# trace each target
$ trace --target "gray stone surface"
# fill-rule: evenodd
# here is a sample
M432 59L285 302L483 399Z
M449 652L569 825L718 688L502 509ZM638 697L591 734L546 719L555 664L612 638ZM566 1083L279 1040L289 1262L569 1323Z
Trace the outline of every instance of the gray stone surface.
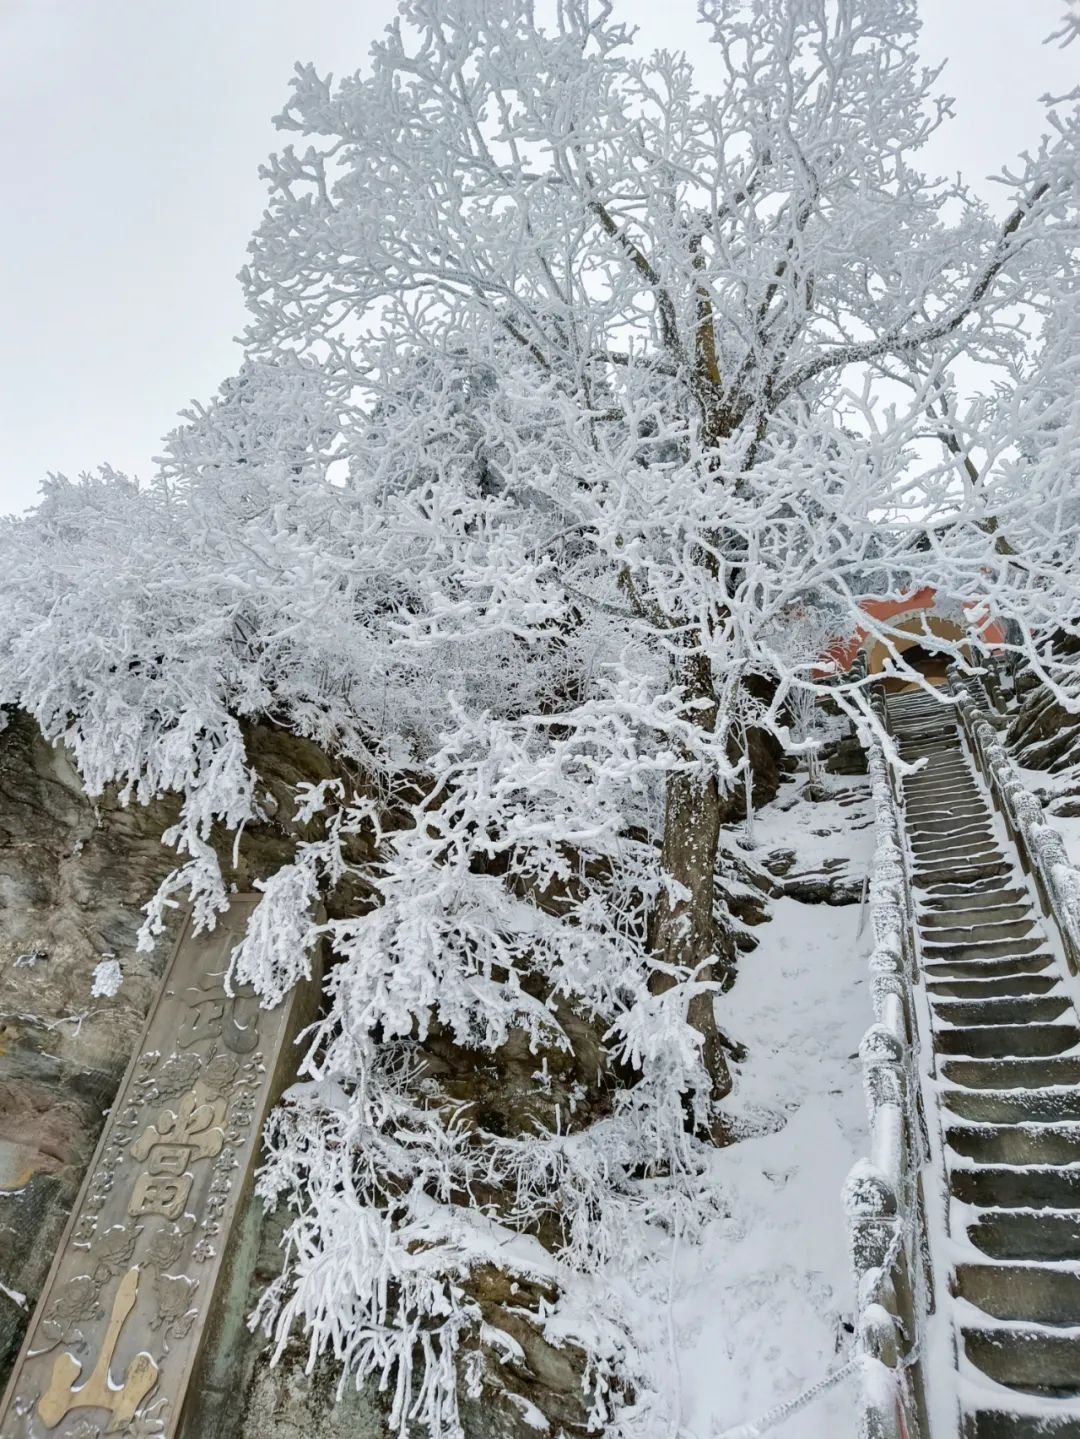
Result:
M133 947L143 905L174 861L157 839L175 807L164 803L125 811L115 801L89 802L63 750L46 744L28 717L15 714L0 735L0 1282L28 1299L24 1308L0 1292L0 1380L5 1378L122 1073L130 1057L169 946L166 942L151 956L137 956ZM121 959L125 982L115 998L91 998L93 968L111 953Z

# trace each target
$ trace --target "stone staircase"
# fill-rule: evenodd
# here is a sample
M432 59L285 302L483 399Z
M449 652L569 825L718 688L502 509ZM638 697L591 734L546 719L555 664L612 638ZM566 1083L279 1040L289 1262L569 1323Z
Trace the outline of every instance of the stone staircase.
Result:
M1080 1026L1072 998L1074 985L1038 913L1010 842L996 821L949 707L920 692L890 697L889 722L905 760L926 759L925 767L902 783L919 949L924 1105L935 1169L945 1182L926 1182L930 1260L936 1304L926 1345L939 1359L925 1362L933 1439L1080 1439Z

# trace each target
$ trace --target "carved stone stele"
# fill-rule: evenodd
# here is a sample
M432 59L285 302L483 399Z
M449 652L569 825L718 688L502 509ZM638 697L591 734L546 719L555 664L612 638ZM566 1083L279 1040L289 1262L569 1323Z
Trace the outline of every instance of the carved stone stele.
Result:
M262 1009L248 989L226 994L225 981L231 951L242 935L257 895L236 896L213 932L195 936L186 923L116 1100L31 1322L0 1410L0 1439L101 1439L107 1435L167 1439L180 1431L231 1235L256 1160L262 1125L289 1064L288 1048L310 995L296 993L272 1011Z

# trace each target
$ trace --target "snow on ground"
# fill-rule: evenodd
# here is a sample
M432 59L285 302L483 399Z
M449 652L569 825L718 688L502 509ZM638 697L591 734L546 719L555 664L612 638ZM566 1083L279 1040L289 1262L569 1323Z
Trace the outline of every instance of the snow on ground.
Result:
M783 898L772 901L772 920L754 931L760 947L741 958L737 985L720 1003L724 1029L749 1047L729 1108L756 1127L781 1126L717 1152L714 1173L729 1213L711 1224L703 1248L685 1248L676 1257L674 1320L678 1341L683 1433L687 1439L712 1439L796 1394L847 1358L853 1294L840 1193L849 1166L865 1151L866 1121L856 1047L872 1018L866 980L869 933L857 937L859 905L836 907ZM866 781L832 780L842 799L815 803L782 799L757 816L755 859L777 846L797 850L796 870L816 868L823 858L845 858L853 873L865 872L873 843ZM855 1380L848 1379L773 1431L782 1439L832 1439L857 1432Z

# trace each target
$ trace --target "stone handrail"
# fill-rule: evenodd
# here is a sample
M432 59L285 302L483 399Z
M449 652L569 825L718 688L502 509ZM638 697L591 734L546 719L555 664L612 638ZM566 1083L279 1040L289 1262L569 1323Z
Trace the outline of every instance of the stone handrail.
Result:
M869 1121L869 1154L854 1165L844 1186L844 1203L857 1288L856 1345L862 1359L861 1439L916 1439L923 1431L916 1365L922 1328L921 1271L923 1212L919 1175L926 1152L919 1118L915 1064L915 1022L912 989L916 958L902 822L893 775L878 741L869 746L868 763L875 808L875 848L868 886L874 946L869 962L875 1023L867 1030L859 1049Z
M1047 821L1041 800L1026 787L987 713L977 703L969 681L951 666L950 679L963 734L1018 853L1022 867L1032 877L1044 914L1054 923L1059 931L1070 972L1080 974L1080 871L1070 863L1060 831Z

